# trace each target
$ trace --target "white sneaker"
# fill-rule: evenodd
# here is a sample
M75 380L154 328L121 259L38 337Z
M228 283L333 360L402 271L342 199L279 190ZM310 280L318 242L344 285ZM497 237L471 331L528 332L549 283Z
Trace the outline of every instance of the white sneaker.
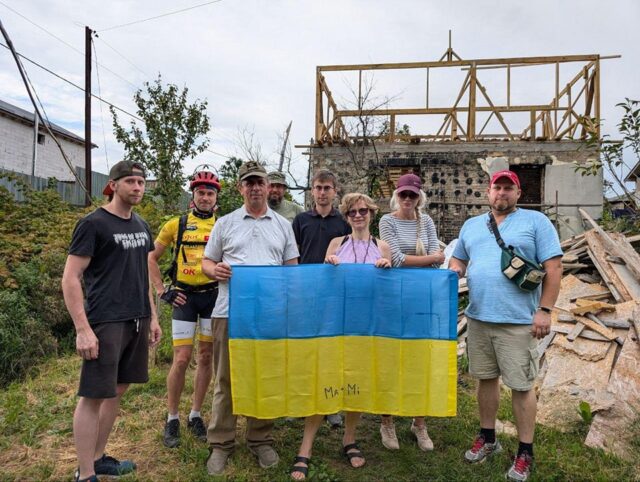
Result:
M434 449L434 445L428 434L427 430L426 425L416 426L413 421L411 427L411 432L415 435L417 440L418 446L422 451L431 451Z
M387 424L381 423L380 430L382 443L384 447L390 450L399 450L399 443L396 434L395 430L395 426L393 423Z

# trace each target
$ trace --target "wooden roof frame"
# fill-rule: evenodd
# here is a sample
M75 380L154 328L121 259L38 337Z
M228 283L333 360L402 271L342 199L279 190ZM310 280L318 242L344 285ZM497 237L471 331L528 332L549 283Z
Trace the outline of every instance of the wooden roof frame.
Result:
M352 117L375 116L387 116L390 128L387 135L373 137L387 142L410 141L499 141L535 140L540 141L586 140L587 136L597 135L600 140L600 61L621 56L576 55L462 60L450 47L439 61L372 64L334 65L317 66L316 74L315 145L352 143L357 140L346 129L344 119ZM412 108L386 108L368 109L362 108L362 71L399 70L405 69L426 69L426 102L424 107ZM511 103L511 68L555 65L555 89L549 104L535 105L515 105ZM440 68L462 68L467 74L458 94L456 102L450 107L429 107L429 70ZM340 109L333 98L323 72L347 71L358 72L358 109ZM396 116L444 115L444 120L437 132L407 136L395 134ZM478 77L478 72L485 69L506 69L506 105L495 105ZM511 112L529 112L530 123L521 133L510 129L505 115ZM565 86L560 86L559 74L560 64L577 63L576 74ZM505 132L497 134L485 134L484 129L494 115ZM477 113L491 112L483 126L477 127ZM466 125L462 125L458 118L459 113L468 113ZM478 105L477 101L481 95L488 105ZM468 92L468 103L462 106L461 101Z

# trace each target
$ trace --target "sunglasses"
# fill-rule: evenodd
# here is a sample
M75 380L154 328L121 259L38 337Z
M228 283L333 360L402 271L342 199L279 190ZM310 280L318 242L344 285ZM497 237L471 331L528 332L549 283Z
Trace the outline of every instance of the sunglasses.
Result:
M398 193L398 195L401 199L408 198L412 200L414 200L418 198L419 196L419 194L411 191L402 191Z
M346 212L347 216L353 218L358 214L363 217L367 215L369 213L369 209L367 208L362 208L358 209L352 209Z

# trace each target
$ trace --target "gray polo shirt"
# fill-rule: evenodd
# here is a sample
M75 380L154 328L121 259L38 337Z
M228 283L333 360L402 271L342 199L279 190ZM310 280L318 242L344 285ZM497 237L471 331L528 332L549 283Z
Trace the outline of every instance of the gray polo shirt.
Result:
M258 218L253 217L242 207L216 221L204 251L205 257L217 262L221 261L231 265L281 265L286 261L297 258L299 255L291 223L268 207L266 213ZM212 317L219 318L226 318L228 314L229 295L228 282L219 282L219 291Z

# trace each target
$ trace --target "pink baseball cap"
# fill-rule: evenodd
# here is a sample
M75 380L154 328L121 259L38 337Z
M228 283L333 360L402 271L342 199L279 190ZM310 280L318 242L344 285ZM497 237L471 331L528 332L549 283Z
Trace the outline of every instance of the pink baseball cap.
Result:
M409 191L413 192L417 194L421 191L422 185L422 181L417 175L410 173L403 175L398 179L396 192Z
M507 178L520 189L520 181L516 173L512 171L508 170L502 170L493 174L490 181L490 187L499 179L503 178Z

